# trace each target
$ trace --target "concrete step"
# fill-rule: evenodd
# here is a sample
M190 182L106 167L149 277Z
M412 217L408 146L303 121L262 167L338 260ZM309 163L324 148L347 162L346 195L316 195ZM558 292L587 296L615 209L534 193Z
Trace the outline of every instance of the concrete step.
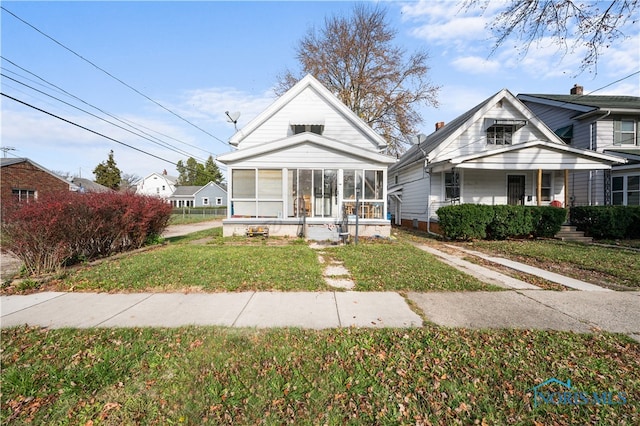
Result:
M576 226L566 225L562 225L560 230L554 237L562 241L567 241L578 242L589 243L593 241L593 239L584 235L584 232L577 230Z

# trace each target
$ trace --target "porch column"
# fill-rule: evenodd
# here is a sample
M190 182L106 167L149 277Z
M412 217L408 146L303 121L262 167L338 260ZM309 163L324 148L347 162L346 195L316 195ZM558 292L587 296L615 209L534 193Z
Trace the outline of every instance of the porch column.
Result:
M536 196L537 200L537 206L541 206L541 198L542 190L541 192L542 178L542 169L538 169L537 176L537 187L536 192L537 192Z
M564 173L564 208L568 208L569 206L569 196L568 192L569 184L569 170L565 168Z

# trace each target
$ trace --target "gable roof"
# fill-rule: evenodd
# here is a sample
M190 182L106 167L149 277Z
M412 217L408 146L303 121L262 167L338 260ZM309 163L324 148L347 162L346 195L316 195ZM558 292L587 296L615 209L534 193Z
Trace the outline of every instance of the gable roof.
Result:
M22 163L28 163L37 168L58 179L64 182L71 187L71 183L62 177L52 172L46 168L33 161L28 158L0 158L0 167L9 166Z
M517 98L508 89L503 89L464 113L434 132L427 136L425 140L413 146L401 157L397 163L390 167L390 171L397 170L413 164L427 160L430 161L437 161L437 158L429 155L440 146L449 141L459 136L478 120L482 118L497 102L505 99L511 103L528 121L545 135L550 141L564 145L562 141Z
M359 117L314 77L310 74L309 73L284 94L273 102L271 105L230 138L229 144L233 146L237 146L248 136L255 130L272 117L286 105L306 89L310 87L314 89L320 96L343 115L353 126L357 128L364 134L380 149L385 148L387 144L383 137L376 132Z
M270 152L286 149L307 143L321 147L326 149L340 152L352 157L359 157L371 161L387 164L393 164L396 160L390 156L358 147L347 145L336 140L312 133L307 132L249 148L239 150L219 156L218 155L217 160L224 164L231 163L257 156L260 156Z
M178 178L179 177L159 173L155 172L154 172L149 175L137 181L136 184L137 185L146 180L154 176L160 177L167 180L169 183L174 184L177 182Z
M84 178L75 177L71 179L71 183L77 188L74 189L80 191L99 192L113 192L112 189L92 181Z
M602 110L616 112L640 112L640 97L629 96L601 95L564 95L542 94L519 94L518 98L523 101L534 102L551 106L574 110L577 112L586 112Z

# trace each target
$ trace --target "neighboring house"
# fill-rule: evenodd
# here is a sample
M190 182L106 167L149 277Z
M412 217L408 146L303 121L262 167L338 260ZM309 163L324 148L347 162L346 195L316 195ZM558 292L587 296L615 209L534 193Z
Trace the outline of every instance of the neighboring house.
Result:
M70 191L72 188L71 183L66 180L27 158L0 158L0 173L1 199L4 203L5 200L14 199L27 202L38 197L62 191Z
M109 188L85 178L74 177L69 180L72 185L72 190L78 192L82 193L91 192L112 192L113 190Z
M219 156L217 160L228 166L229 193L228 216L223 222L224 236L243 234L247 228L253 226L268 226L270 235L301 235L313 240L335 240L348 222L348 232L354 234L356 230L354 223L358 213L358 235L390 235L390 222L387 218L386 190L388 165L394 163L396 159L380 153L387 147L386 141L311 75L307 75L230 139L230 144L237 147L236 151ZM362 201L356 212L356 196Z
M626 159L628 163L614 165L611 170L594 170L572 173L568 182L572 191L570 205L640 205L640 97L624 96L596 96L583 94L583 87L576 85L568 95L521 94L517 97L523 102L550 128L572 147L592 150L601 153L617 155Z
M437 123L435 132L420 139L419 143L413 146L389 169L390 183L389 188L390 210L396 224L432 231L437 220L436 210L442 206L461 203L497 205L549 205L553 202L566 206L571 195L570 177L575 171L608 170L613 165L624 163L624 159L611 155L568 146L519 100L504 89L447 124Z
M173 207L227 207L227 196L226 187L222 184L218 184L211 182L203 186L177 186L173 194L168 198Z
M167 175L166 169L162 174L157 173L153 173L146 177L140 180L136 184L136 194L152 196L167 199L173 194L176 188L177 177Z

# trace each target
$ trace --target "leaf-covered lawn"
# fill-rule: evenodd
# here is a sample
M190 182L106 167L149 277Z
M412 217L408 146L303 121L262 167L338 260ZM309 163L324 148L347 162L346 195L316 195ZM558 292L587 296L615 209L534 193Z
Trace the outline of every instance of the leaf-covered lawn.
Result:
M108 260L98 265L87 267L72 273L57 285L59 289L91 290L100 291L127 291L200 289L204 291L293 290L319 291L327 289L322 277L322 270L317 260L317 256L310 248L300 245L270 246L228 246L208 244L181 244L164 247L114 260Z
M589 280L591 272L595 272L608 282L629 287L640 288L640 254L636 251L551 240L531 241L477 241L470 245L474 248L500 254L527 263L534 263L551 267L557 266L561 272L578 279Z
M356 290L371 291L401 291L405 290L420 291L459 291L500 290L500 288L486 284L439 261L434 256L406 243L398 242L389 242L385 243L371 243L343 246L325 250L328 255L344 262L345 267L350 271L356 283Z
M290 329L259 330L193 327L176 329L99 329L85 330L24 328L2 329L2 365L1 424L91 424L100 425L143 424L295 424L300 425L387 424L640 424L640 345L624 337L608 334L578 335L573 333L517 331L476 331L430 327L415 329L335 329L319 331ZM533 387L552 377L571 382L573 390L587 393L620 392L627 399L624 405L557 405L541 402L535 408ZM564 391L551 385L545 391Z

